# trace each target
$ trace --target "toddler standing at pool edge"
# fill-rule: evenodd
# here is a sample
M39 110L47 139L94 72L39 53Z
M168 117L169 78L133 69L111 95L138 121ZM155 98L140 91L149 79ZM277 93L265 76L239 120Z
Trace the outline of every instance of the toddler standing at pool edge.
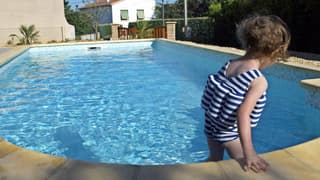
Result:
M245 55L237 59L228 61L216 74L209 75L202 99L201 105L205 111L205 132L210 153L208 161L218 161L223 159L224 148L233 159L244 159L244 170L250 169L256 172L265 171L268 165L268 163L257 155L252 144L251 131L251 127L256 126L266 102L266 98L267 82L260 70L270 66L275 63L277 59L285 57L290 40L290 34L287 26L278 16L252 16L242 21L237 27L237 36L246 52Z

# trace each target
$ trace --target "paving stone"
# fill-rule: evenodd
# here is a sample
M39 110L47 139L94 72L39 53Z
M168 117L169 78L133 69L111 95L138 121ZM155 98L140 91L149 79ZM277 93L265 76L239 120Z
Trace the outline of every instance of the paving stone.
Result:
M309 167L307 168L313 169L320 172L320 164L319 166L320 158L320 138L315 139L306 143L288 148L285 150L289 153L295 158L307 166Z
M120 165L112 164L96 163L92 163L83 161L71 160L67 160L67 162L54 174L47 179L50 180L131 180L135 179L137 173L139 168L138 166L130 165Z
M65 160L64 159L40 153L35 152L20 148L8 154L0 159L0 179L11 180L39 180L46 179L50 174L54 173L57 168L63 164Z
M212 179L222 180L226 179L224 173L223 175L222 169L216 164L218 163L203 163L188 165L174 165L152 166L145 166L141 167L138 176L137 180L151 180L149 179L156 180L214 180Z
M2 140L1 138L0 141L0 158L1 158L19 149L18 147L11 144L7 142Z

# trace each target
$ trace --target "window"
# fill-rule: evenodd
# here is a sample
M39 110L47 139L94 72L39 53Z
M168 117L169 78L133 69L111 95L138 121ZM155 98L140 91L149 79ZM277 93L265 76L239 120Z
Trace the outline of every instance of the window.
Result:
M139 20L143 20L144 18L144 10L142 9L138 9L137 12L137 19Z
M129 18L128 10L120 10L120 19L123 20L128 20Z

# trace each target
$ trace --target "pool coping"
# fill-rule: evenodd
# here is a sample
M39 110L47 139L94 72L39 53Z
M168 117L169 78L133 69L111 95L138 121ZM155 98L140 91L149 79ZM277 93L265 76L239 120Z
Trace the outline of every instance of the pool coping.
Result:
M294 146L260 155L270 163L270 167L267 172L256 174L252 172L244 172L241 167L239 161L231 160L216 162L199 163L180 165L125 165L106 163L98 163L76 160L54 156L32 151L22 148L0 139L0 179L31 179L35 180L40 179L74 179L78 180L87 179L112 179L116 180L129 179L151 179L155 180L172 179L191 179L221 179L225 180L232 179L320 179L320 166L316 165L320 163L320 138L319 138ZM0 55L0 67L7 63L24 52L31 47L38 47L39 45L32 46L19 46L10 51ZM200 45L195 43L164 40L176 43L195 46L198 47L233 54L244 52L238 49L223 47L216 48L215 46L207 45ZM40 45L41 46L71 45L82 44L96 44L105 42L97 41L99 42L92 42ZM303 84L309 84L314 87L319 87L320 78L310 82L310 80L303 80ZM155 39L140 40L139 40L140 41L151 41ZM111 41L112 43L129 41L121 41Z
M120 180L125 180L129 179L136 180L194 180L210 180L215 179L228 180L232 180L236 179L245 180L249 179L256 180L302 179L315 180L320 178L320 166L318 166L320 159L319 153L320 145L320 137L302 144L280 150L267 153L260 155L271 165L266 172L257 174L251 171L245 172L241 167L241 161L232 160L228 160L217 162L208 162L188 164L166 165L132 165L105 163L99 163L77 160L66 158L58 157L29 150L22 148L1 139L0 140L0 179L13 180L25 179L36 180L48 179L49 180L84 180L88 179L101 180L105 179Z

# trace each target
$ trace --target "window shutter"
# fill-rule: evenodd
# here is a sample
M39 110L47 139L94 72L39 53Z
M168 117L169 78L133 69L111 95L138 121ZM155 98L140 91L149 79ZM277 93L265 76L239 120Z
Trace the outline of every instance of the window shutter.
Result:
M137 19L142 20L140 19L144 19L144 10L137 10Z
M129 18L128 10L121 10L120 12L121 20L128 20Z

